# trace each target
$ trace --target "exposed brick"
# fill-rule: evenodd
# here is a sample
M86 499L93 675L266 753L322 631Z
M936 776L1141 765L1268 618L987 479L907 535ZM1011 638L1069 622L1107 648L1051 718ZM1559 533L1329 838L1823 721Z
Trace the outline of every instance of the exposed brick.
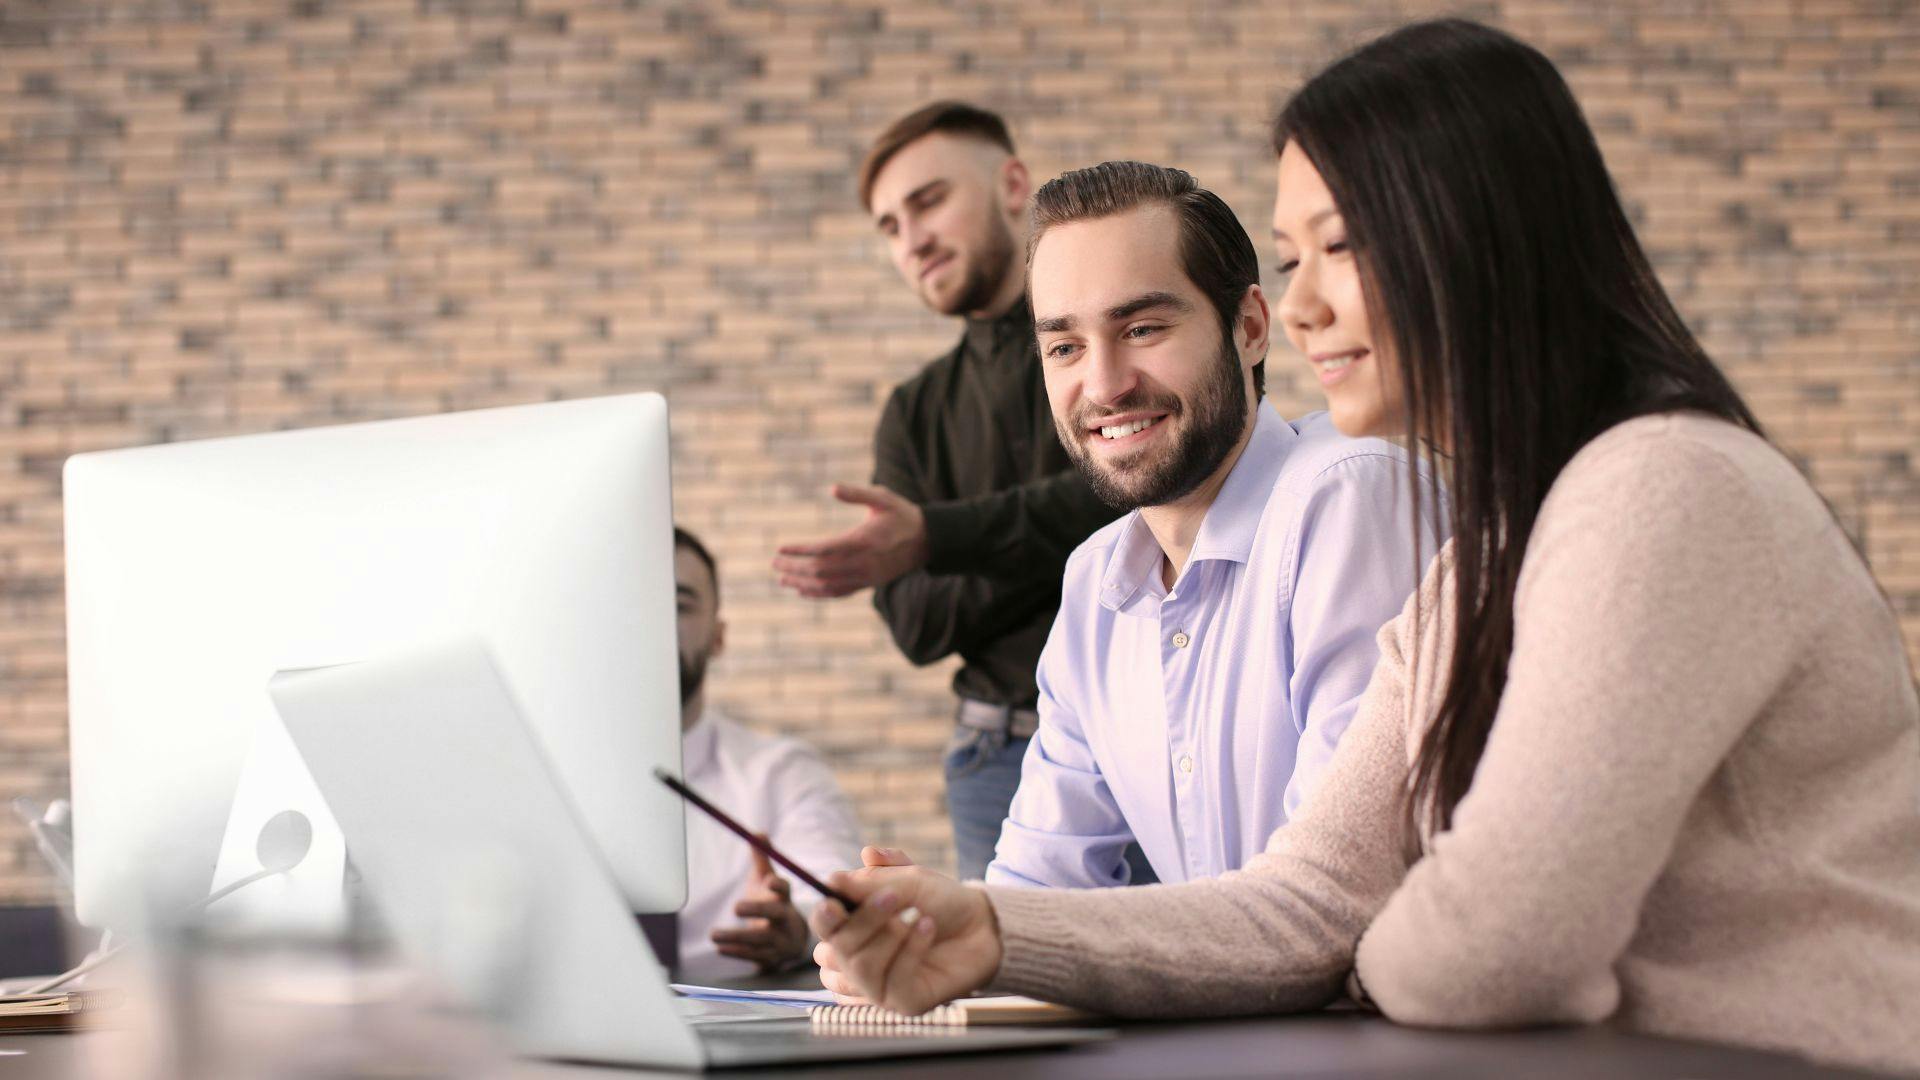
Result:
M867 138L895 113L932 96L970 96L1006 112L1037 179L1099 158L1128 155L1192 168L1260 234L1272 194L1264 127L1274 103L1336 51L1408 18L1454 10L1436 0L1321 0L1205 7L955 0L616 6L583 0L532 0L459 14L455 6L367 0L296 19L281 0L147 6L138 19L104 18L106 0L76 0L53 45L0 45L0 420L0 576L47 587L0 620L0 753L18 790L46 798L65 788L58 461L76 450L655 387L673 402L678 514L720 553L733 646L713 672L715 696L740 717L813 740L830 756L872 836L938 865L951 857L936 760L948 726L950 665L906 666L863 599L822 606L780 594L766 565L777 542L835 532L858 516L824 497L829 482L866 477L872 425L889 387L953 341L955 326L924 311L894 276L849 177ZM1564 66L1675 301L1867 550L1915 647L1920 649L1920 285L1918 25L1881 0L1743 0L1739 5L1500 0L1473 8L1531 39ZM0 902L55 896L14 823L0 818ZM1288 414L1322 404L1284 346L1270 364L1270 397Z

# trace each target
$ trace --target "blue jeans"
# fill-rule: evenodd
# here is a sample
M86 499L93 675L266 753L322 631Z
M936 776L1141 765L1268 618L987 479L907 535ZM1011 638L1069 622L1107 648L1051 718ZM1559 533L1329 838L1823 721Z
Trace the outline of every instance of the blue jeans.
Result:
M1021 768L1030 738L1010 738L1008 732L956 727L943 759L949 815L953 826L957 874L962 880L981 879L993 857L1003 823L1020 780Z
M1010 738L1007 732L957 727L943 758L949 814L954 834L957 873L962 880L981 879L990 863L1013 797L1019 785L1022 763L1030 741L1028 737ZM1150 884L1158 880L1138 844L1129 844L1125 855L1132 871L1131 884Z

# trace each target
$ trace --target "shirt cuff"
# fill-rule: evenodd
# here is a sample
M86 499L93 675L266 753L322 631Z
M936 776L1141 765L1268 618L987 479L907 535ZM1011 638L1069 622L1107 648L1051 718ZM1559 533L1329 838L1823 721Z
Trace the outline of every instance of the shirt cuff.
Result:
M969 573L975 568L967 560L978 550L981 531L980 516L963 501L922 503L921 509L925 528L928 554L927 571L936 574Z

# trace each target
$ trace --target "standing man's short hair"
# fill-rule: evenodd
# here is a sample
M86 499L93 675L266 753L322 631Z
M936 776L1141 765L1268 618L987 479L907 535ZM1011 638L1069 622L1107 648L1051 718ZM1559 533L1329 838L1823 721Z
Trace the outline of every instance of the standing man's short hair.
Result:
M1015 153L1014 143L1004 120L995 113L963 102L947 100L933 102L897 120L876 137L861 164L858 175L858 192L863 209L870 209L872 187L879 173L889 160L903 148L921 138L934 133L944 133L974 137L991 143L1011 154Z
M1174 210L1179 223L1179 247L1184 273L1215 307L1226 342L1231 340L1240 305L1248 287L1259 284L1258 258L1248 233L1226 203L1184 170L1134 161L1111 161L1065 173L1042 186L1035 195L1027 255L1029 270L1039 239L1052 227L1121 214L1145 205L1160 204ZM1264 395L1264 360L1252 369L1255 397Z

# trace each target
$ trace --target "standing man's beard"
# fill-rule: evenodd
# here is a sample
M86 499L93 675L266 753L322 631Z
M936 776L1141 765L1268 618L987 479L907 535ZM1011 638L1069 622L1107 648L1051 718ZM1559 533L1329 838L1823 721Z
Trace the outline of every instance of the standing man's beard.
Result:
M690 657L682 651L678 657L679 665L680 699L683 707L701 690L710 657L704 652Z
M1191 401L1192 412L1173 447L1154 459L1139 455L1113 463L1100 463L1088 447L1087 429L1105 416L1143 410L1166 411L1168 424L1186 412L1173 394L1150 398L1137 393L1108 408L1096 408L1082 400L1068 424L1055 420L1061 442L1099 499L1121 512L1173 502L1192 492L1217 469L1240 439L1247 425L1247 393L1236 352L1228 335L1211 376Z
M964 276L960 289L951 301L943 304L927 299L938 313L944 315L961 315L986 309L998 294L1014 254L1014 240L1010 229L1003 219L994 214L979 249L969 257L963 270Z

